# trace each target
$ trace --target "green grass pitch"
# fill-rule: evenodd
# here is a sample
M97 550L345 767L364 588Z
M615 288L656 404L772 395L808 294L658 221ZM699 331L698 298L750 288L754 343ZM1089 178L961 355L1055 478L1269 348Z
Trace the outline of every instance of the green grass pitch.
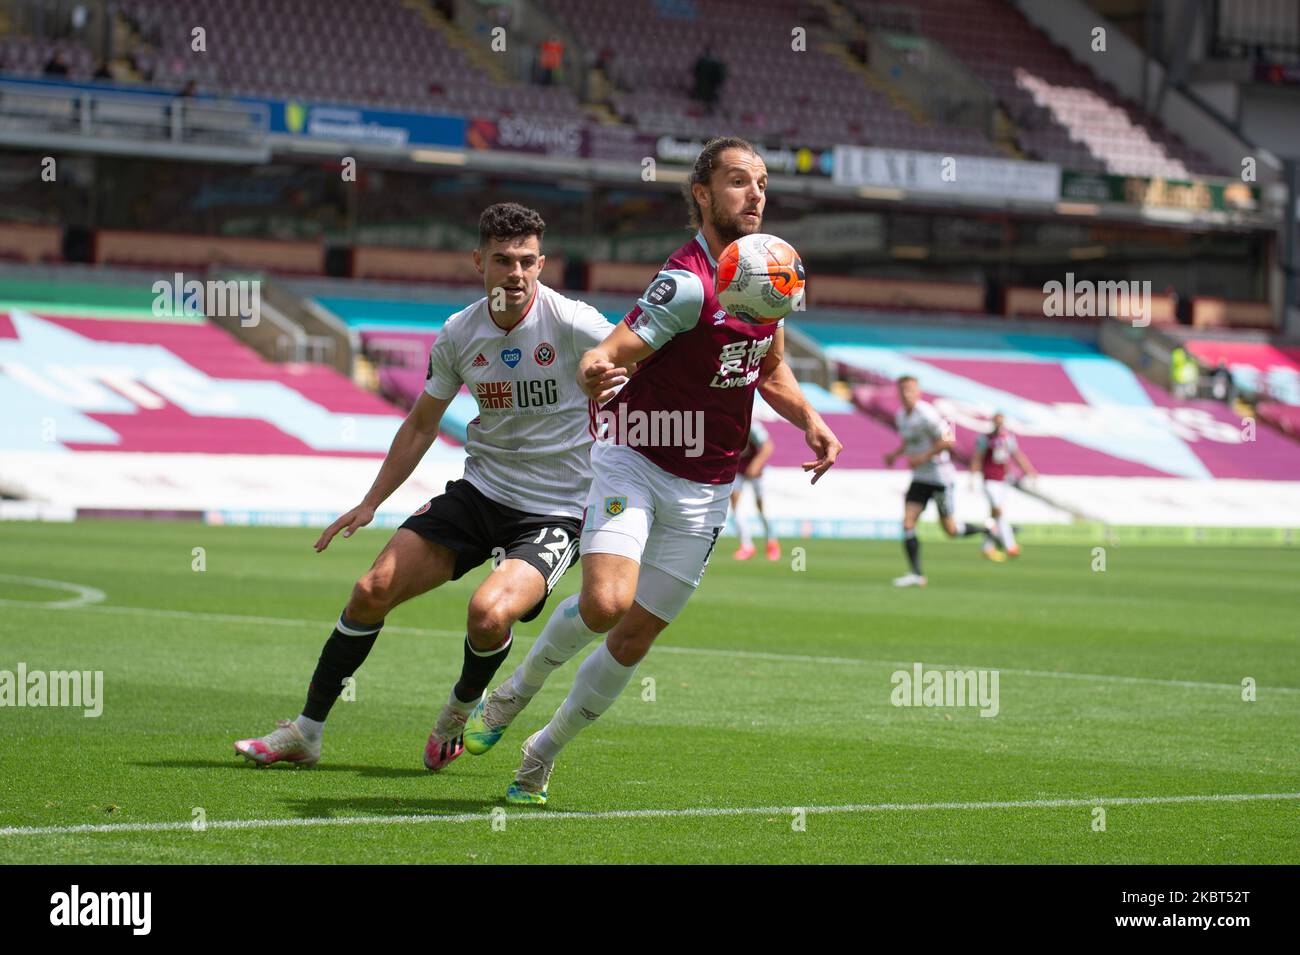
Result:
M1110 547L1100 573L1090 546L1031 546L1017 563L987 564L970 541L925 544L929 589L895 591L889 579L904 570L897 542L786 541L783 561L735 563L724 539L697 595L645 661L619 704L560 755L545 809L506 808L503 798L525 736L546 721L566 692L577 662L560 671L494 751L432 775L421 767L422 743L459 667L466 599L487 569L397 609L356 682L357 700L336 705L317 769L253 769L235 756L231 743L296 715L317 656L355 577L366 568L388 533L368 530L315 556L315 531L99 521L68 525L0 524L0 670L103 670L103 715L92 719L71 708L0 708L0 862L661 862L1300 863L1300 660L1296 616L1300 553L1293 549ZM1000 712L891 705L891 674L914 663L1000 669ZM48 607L76 596L15 578L54 579L104 592L96 605ZM516 664L543 621L517 627ZM792 568L792 546L804 547L805 570ZM1257 700L1243 701L1243 679L1257 682ZM556 595L578 588L575 568ZM207 569L192 569L199 546Z

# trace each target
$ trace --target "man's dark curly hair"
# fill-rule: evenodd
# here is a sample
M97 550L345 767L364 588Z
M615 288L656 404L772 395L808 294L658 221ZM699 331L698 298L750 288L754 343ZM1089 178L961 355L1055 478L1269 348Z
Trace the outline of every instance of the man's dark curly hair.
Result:
M484 250L490 240L505 240L536 235L540 243L547 225L539 214L534 210L513 202L504 202L489 206L482 212L479 222L479 248Z

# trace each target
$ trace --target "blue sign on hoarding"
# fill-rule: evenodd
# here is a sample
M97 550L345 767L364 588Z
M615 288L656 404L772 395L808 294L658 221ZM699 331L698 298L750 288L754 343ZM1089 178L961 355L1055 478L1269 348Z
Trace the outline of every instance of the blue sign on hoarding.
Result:
M466 140L466 120L461 117L303 102L296 100L258 100L250 100L266 104L270 109L270 132L274 133L394 147L429 146L464 148Z

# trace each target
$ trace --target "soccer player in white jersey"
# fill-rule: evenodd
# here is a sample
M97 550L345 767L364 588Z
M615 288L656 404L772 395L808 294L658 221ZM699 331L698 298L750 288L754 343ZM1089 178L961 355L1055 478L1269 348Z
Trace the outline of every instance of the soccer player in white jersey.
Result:
M1005 512L1005 504L1008 488L1007 473L1012 460L1020 467L1026 479L1032 481L1038 474L1027 457L1020 449L1014 435L1005 428L1005 417L1002 412L997 412L992 419L993 431L979 436L970 465L972 484L977 474L983 477L985 493L996 528L1008 556L1018 557L1020 552L1011 523Z
M893 580L896 587L925 586L928 582L922 571L919 540L916 535L916 523L929 502L934 499L943 531L950 537L985 534L985 554L995 560L1005 559L993 545L992 535L987 528L957 521L953 515L955 474L949 453L954 441L954 429L929 402L921 400L919 384L915 377L907 375L898 378L897 387L902 406L896 414L895 425L902 441L898 448L884 455L885 467L892 467L897 458L904 456L912 471L912 480L905 494L903 526L903 542L910 568L909 573Z
M737 474L730 497L730 504L741 545L733 555L736 560L750 560L756 553L751 534L739 511L744 488L751 488L765 538L766 557L770 562L780 559L780 543L771 533L763 502L763 477L764 469L776 446L765 428L757 419L751 419L747 444L740 457Z
M396 435L371 489L359 505L337 519L314 544L322 552L341 530L345 539L372 520L376 510L411 474L438 434L440 419L464 383L478 402L479 416L469 424L464 476L408 517L358 582L319 658L301 715L262 737L237 741L236 752L261 765L284 760L310 766L319 760L324 722L343 686L367 657L387 616L397 605L461 576L493 557L500 562L469 600L461 675L437 718L423 753L426 768L437 771L461 754L465 718L509 653L512 625L538 616L552 588L575 558L590 475L589 450L594 437L594 407L576 379L580 357L608 335L611 325L596 309L549 289L538 280L545 261L540 244L546 224L536 212L514 203L500 203L482 212L474 261L489 294L449 319L430 350L426 387Z
M805 398L783 357L784 335L780 325L751 323L722 309L715 293L716 260L730 242L761 230L767 183L766 165L751 144L733 136L707 142L685 185L695 235L671 255L632 310L604 341L585 355L578 370L586 391L602 405L601 419L619 424L613 439L592 446L593 476L582 537L583 591L558 605L521 666L476 707L465 727L465 747L476 756L490 749L553 671L602 634L604 638L578 669L568 696L547 725L524 741L522 762L506 792L508 803L545 804L552 768L561 749L616 701L656 638L681 611L698 586L726 516L730 492L747 439L756 390L774 411L803 431L814 460L802 464L814 482L832 466L842 445ZM671 421L700 423L696 441L655 439L640 427L646 422Z

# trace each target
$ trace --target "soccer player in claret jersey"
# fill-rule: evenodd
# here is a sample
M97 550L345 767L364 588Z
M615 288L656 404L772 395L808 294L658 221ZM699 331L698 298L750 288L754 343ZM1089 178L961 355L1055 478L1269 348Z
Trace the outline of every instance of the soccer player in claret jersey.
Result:
M752 488L756 508L763 526L767 560L774 561L780 559L780 546L778 541L771 533L763 502L763 471L774 449L774 444L766 429L757 419L752 419L747 442L738 462L738 470L730 498L731 507L741 545L732 557L737 560L750 560L756 553L750 532L739 512L739 507L745 486Z
M1009 462L1013 461L1020 467L1026 478L1032 481L1038 474L1019 447L1014 435L1005 429L1005 416L999 411L992 419L993 431L978 437L970 467L973 482L975 473L982 476L986 495L998 534L1009 556L1018 557L1020 552L1011 523L1005 512L1005 502L1008 488L1006 480Z
M582 537L583 590L557 606L522 665L474 710L465 728L465 746L472 754L487 752L553 671L593 640L607 635L578 669L571 691L550 722L524 742L522 763L506 793L510 803L546 803L552 766L561 749L609 708L625 688L657 635L679 614L698 584L725 519L729 494L746 441L756 388L777 413L803 430L815 459L802 465L814 482L833 465L841 444L803 396L783 356L785 334L779 325L752 324L722 310L713 291L717 257L732 240L760 231L766 199L767 169L752 145L738 138L719 138L704 145L685 186L696 234L671 256L634 307L608 338L583 357L578 376L605 414L632 422L677 414L703 421L701 446L633 440L634 429L597 442L591 451L593 474Z
M464 476L408 517L357 584L319 658L301 715L262 737L236 741L236 752L259 764L289 761L310 766L319 760L324 722L343 686L369 654L389 612L404 601L457 579L494 556L503 559L469 599L462 671L424 747L427 769L439 770L462 753L462 726L509 651L513 623L539 615L550 591L576 557L582 510L590 478L589 449L594 437L593 404L576 379L581 355L607 337L611 325L596 309L550 290L538 280L545 261L540 246L545 224L537 212L510 202L488 207L479 219L480 239L473 258L489 294L450 318L431 348L425 389L399 430L374 482L362 503L336 520L318 539L315 550L323 552L339 531L345 539L373 519L376 509L409 477L437 435L441 417L464 383L477 400L480 415L469 424Z
M954 473L949 452L955 439L952 427L929 402L921 400L919 383L915 377L906 374L898 379L897 386L902 407L896 413L895 425L902 442L898 448L884 455L885 467L891 467L897 458L904 455L912 471L912 480L905 494L903 528L904 545L911 572L893 580L895 587L926 586L927 579L922 572L919 541L916 535L916 523L930 501L934 499L943 531L951 538L984 534L986 555L997 561L1006 559L994 546L996 542L989 528L954 520Z

